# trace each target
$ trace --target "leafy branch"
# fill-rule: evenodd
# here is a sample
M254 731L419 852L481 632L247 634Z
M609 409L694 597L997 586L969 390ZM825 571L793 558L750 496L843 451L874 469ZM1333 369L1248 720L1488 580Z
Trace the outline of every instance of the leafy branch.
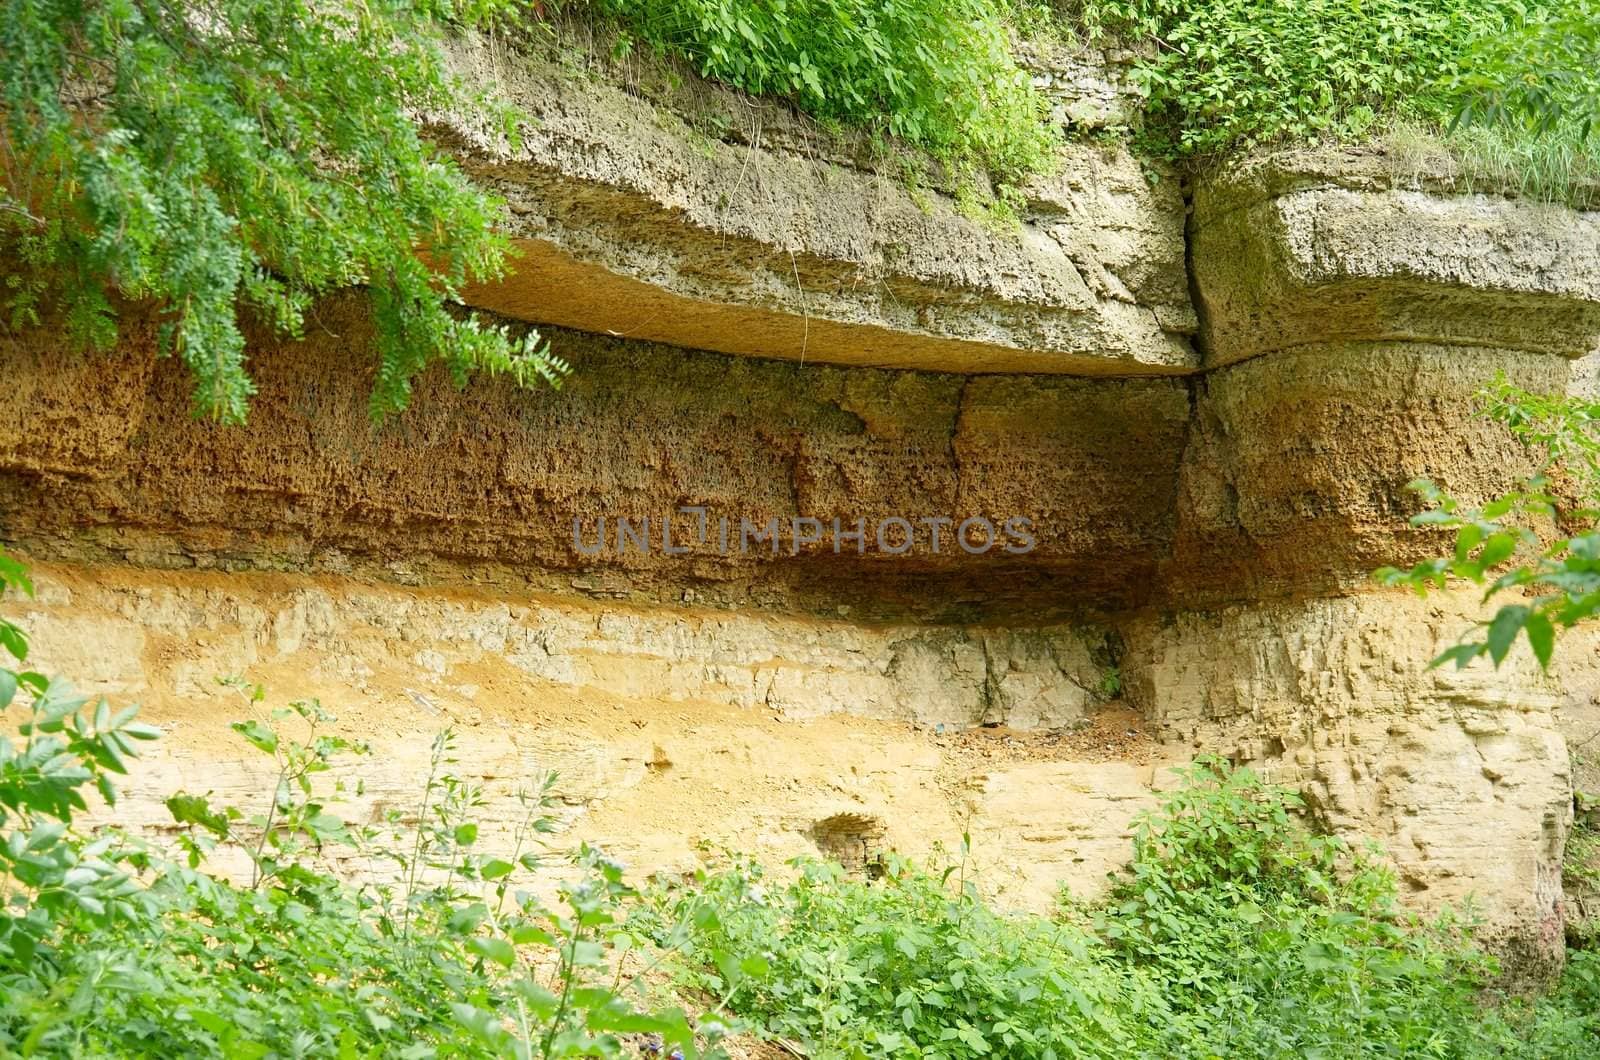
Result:
M362 284L371 295L378 362L369 408L376 418L403 409L419 372L440 361L460 386L473 373L507 375L520 385L557 384L568 367L533 334L479 321L459 309L463 286L503 275L511 246L497 230L503 204L474 186L450 158L422 137L415 115L470 110L490 114L515 141L517 116L451 75L442 51L450 33L522 17L516 0L370 0L354 5L306 0L110 0L0 0L0 246L11 260L0 268L0 327L27 328L58 312L70 334L88 345L107 348L117 340L119 312L130 302L151 307L159 318L159 350L181 358L193 375L195 410L229 424L245 420L252 392L243 321L252 318L282 336L300 337L315 299L339 288Z
M1484 415L1501 423L1542 458L1540 470L1522 486L1479 508L1465 507L1429 480L1419 479L1409 485L1429 507L1409 520L1414 527L1455 533L1452 553L1417 563L1408 569L1382 567L1373 576L1386 586L1410 588L1423 597L1459 578L1484 588L1483 603L1515 597L1519 602L1501 604L1491 618L1477 624L1431 663L1430 668L1453 662L1459 670L1482 656L1498 667L1507 657L1519 636L1525 636L1541 668L1549 668L1558 633L1600 614L1600 509L1589 507L1562 508L1550 475L1568 475L1591 498L1600 494L1600 405L1574 397L1532 395L1500 378L1478 394ZM1554 527L1588 524L1590 529L1572 536L1556 536Z
M1449 86L1461 101L1457 124L1506 125L1523 128L1540 137L1571 129L1582 142L1600 130L1600 4L1593 0L1570 0L1552 7L1533 4L1513 32L1480 38L1466 67L1450 79Z

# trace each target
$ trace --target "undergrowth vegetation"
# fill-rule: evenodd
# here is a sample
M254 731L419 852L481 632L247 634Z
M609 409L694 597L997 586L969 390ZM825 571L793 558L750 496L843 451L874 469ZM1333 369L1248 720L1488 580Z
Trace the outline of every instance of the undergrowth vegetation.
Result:
M811 863L791 882L770 882L757 864L739 864L682 891L661 892L634 918L672 942L675 924L695 925L687 941L675 941L680 982L817 1058L906 1057L1457 1057L1593 1055L1600 1046L1600 960L1574 953L1562 989L1537 1003L1493 997L1496 962L1474 946L1466 924L1447 917L1429 921L1401 911L1393 878L1372 855L1307 831L1297 818L1298 800L1251 772L1208 759L1188 769L1183 784L1138 829L1132 862L1104 901L1088 904L1066 898L1056 919L998 914L953 870L936 877L892 858L881 882L848 878L837 866Z
M410 1057L720 1057L729 1032L767 1037L816 1060L878 1057L1064 1059L1070 1057L1440 1057L1592 1055L1600 1048L1600 959L1575 952L1560 990L1534 1003L1495 995L1496 966L1455 919L1424 920L1399 908L1393 879L1374 856L1304 828L1295 795L1217 759L1200 760L1137 829L1131 862L1102 901L1064 900L1055 917L1002 914L987 904L960 865L937 875L890 856L877 880L850 877L839 865L811 861L771 879L756 862L637 892L602 853L580 846L570 858L550 855L552 778L525 791L508 850L480 850L483 792L453 775L452 735L440 734L414 805L356 825L337 813L356 789L334 767L366 749L331 732L329 715L315 701L267 711L262 689L239 683L252 718L232 728L271 765L260 806L213 807L207 796L179 791L166 802L179 833L170 848L82 818L94 792L111 805L137 745L159 731L30 668L26 632L0 619L0 709L21 715L0 747L0 1054L49 1056ZM0 552L0 578L17 594L31 591L24 568ZM335 854L355 858L366 882L346 878ZM215 868L228 857L247 866L248 879Z
M679 1010L642 1011L612 963L611 934L632 892L618 866L595 851L580 849L558 905L548 906L525 888L545 859L537 838L551 829L549 784L528 790L512 850L492 853L477 850L479 791L452 776L451 736L440 734L416 805L369 826L351 826L334 814L338 785L323 784L336 759L362 749L325 731L329 716L316 703L299 703L233 726L242 739L272 760L275 778L260 807L212 807L204 795L177 792L166 804L186 834L171 855L111 826L79 827L91 791L115 804L114 777L127 771L136 743L159 734L136 721L136 710L85 699L65 681L27 669L28 637L13 623L0 619L0 645L15 661L0 669L0 708L23 716L0 742L0 1055L84 1057L621 1057L625 1034L647 1034L691 1060L720 1033L713 1024L696 1029ZM394 883L358 885L343 879L324 855L337 847L358 855ZM212 859L230 851L248 860L250 883L236 882L211 867ZM18 593L31 589L22 568L0 552L0 579ZM250 689L251 711L260 714L261 690Z

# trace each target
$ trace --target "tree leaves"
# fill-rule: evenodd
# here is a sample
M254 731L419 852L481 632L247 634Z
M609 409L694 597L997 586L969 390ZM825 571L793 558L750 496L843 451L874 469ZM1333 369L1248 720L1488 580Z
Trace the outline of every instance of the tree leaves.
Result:
M1549 669L1559 631L1600 614L1600 528L1560 537L1556 528L1579 522L1595 523L1600 511L1582 507L1562 510L1546 472L1576 472L1576 483L1590 498L1600 498L1600 406L1577 397L1533 395L1499 378L1478 393L1484 410L1542 457L1541 469L1519 488L1502 494L1476 509L1466 508L1429 480L1415 480L1408 486L1431 507L1410 519L1412 526L1455 531L1452 555L1421 561L1408 570L1384 567L1373 574L1383 585L1410 588L1420 595L1445 588L1453 576L1485 587L1484 602L1513 595L1522 601L1502 604L1493 615L1431 661L1430 669L1452 663L1459 671L1484 655L1498 668L1508 658L1519 636L1524 634L1540 669Z
M1530 645L1541 668L1548 670L1553 654L1555 634L1554 624L1543 614L1530 612L1525 619L1523 625Z
M1579 143L1591 140L1600 125L1600 4L1592 0L1570 0L1558 5L1535 4L1509 32L1476 40L1469 63L1450 82L1464 101L1456 122L1465 125L1506 125L1546 137L1569 132Z
M1512 643L1525 626L1532 611L1524 605L1506 605L1498 611L1488 625L1486 643L1487 651L1496 667L1503 662L1510 650Z
M77 339L104 348L116 340L120 301L149 302L158 308L160 352L181 358L194 377L194 410L227 423L243 422L253 390L241 321L249 316L281 335L299 337L315 299L337 289L363 284L372 297L379 363L370 410L379 417L405 407L414 376L441 360L459 384L475 372L506 375L522 386L558 382L567 369L537 339L456 312L463 285L502 273L509 244L495 230L502 204L474 187L451 160L422 138L416 114L476 110L514 134L511 112L466 90L449 72L440 52L446 32L512 18L522 9L511 0L374 0L353 6L297 0L218 0L200 7L164 0L89 5L70 0L0 0L0 209L0 243L11 260L4 317L15 327L42 323L41 311L57 310Z

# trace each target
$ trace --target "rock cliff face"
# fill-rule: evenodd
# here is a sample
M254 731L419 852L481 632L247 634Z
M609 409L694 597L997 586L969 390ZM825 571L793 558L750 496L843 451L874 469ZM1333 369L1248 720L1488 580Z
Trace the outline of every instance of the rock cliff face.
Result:
M478 178L511 200L522 260L507 281L471 292L478 308L539 326L577 371L560 392L424 379L411 410L378 427L366 419L368 331L358 296L330 300L304 342L254 341L258 396L249 430L224 430L189 418L186 381L136 321L114 355L81 358L43 332L0 338L0 536L39 563L40 599L6 602L35 633L40 660L117 696L142 699L170 737L124 813L158 827L161 797L179 786L246 798L259 779L228 742L225 721L255 708L219 693L213 676L244 672L282 697L318 697L375 746L360 813L405 801L439 726L459 727L458 766L500 804L541 769L560 770L573 833L609 843L644 872L688 871L705 843L775 857L863 844L927 854L969 832L984 884L1021 904L1047 905L1059 884L1091 892L1126 852L1129 823L1165 781L1164 765L1216 751L1301 787L1321 824L1381 842L1419 906L1472 901L1519 971L1540 975L1558 958L1564 910L1560 868L1574 782L1566 739L1596 728L1594 653L1576 642L1553 677L1519 666L1451 675L1422 667L1477 616L1472 598L1413 599L1373 589L1367 572L1428 550L1406 526L1408 480L1426 474L1467 498L1491 495L1531 468L1527 455L1473 412L1472 393L1497 374L1548 392L1589 377L1570 363L1600 345L1600 214L1452 190L1369 151L1288 153L1239 165L1186 190L1112 146L1071 145L1010 228L971 221L934 180L915 193L789 114L700 85L667 87L541 57L463 48L459 63L496 83L539 120L519 152L442 117L435 129ZM1116 112L1116 86L1063 59L1040 76L1076 123Z

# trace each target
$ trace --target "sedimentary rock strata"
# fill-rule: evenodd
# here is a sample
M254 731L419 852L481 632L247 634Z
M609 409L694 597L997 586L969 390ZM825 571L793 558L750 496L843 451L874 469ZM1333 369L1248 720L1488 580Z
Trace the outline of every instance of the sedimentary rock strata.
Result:
M1560 391L1600 336L1600 220L1595 213L1475 192L1360 152L1300 153L1239 164L1187 190L1115 146L1073 144L1008 227L972 220L936 178L912 189L794 117L705 87L649 90L600 68L465 47L462 67L494 79L539 119L517 151L447 117L433 124L476 176L509 198L523 259L505 281L470 292L478 308L539 326L577 371L559 392L423 378L411 410L377 426L365 414L371 360L361 297L330 299L299 344L256 336L250 358L260 389L247 431L194 422L179 366L154 356L152 325L134 318L115 353L79 357L46 330L1 338L0 538L43 564L39 602L7 602L36 633L40 660L110 694L146 699L171 734L131 813L158 820L157 796L177 785L243 795L254 781L221 724L249 707L216 691L215 674L245 672L285 696L320 696L383 749L370 766L372 801L403 800L433 727L461 727L460 766L501 800L545 767L564 772L572 834L606 839L650 871L683 872L706 841L774 857L828 849L841 834L922 854L974 832L994 890L1038 907L1061 882L1092 891L1172 762L1215 751L1299 787L1322 825L1379 841L1419 905L1472 901L1519 970L1540 975L1560 951L1563 852L1574 768L1566 739L1594 731L1594 652L1577 645L1554 674L1423 670L1478 613L1471 596L1419 601L1374 589L1370 568L1423 555L1438 543L1405 528L1408 480L1426 474L1469 500L1502 491L1533 465L1501 432L1474 414L1473 392L1500 373L1530 389ZM1046 78L1071 121L1114 112L1115 77L1072 94L1070 63ZM720 522L780 531L747 547L722 544ZM1016 519L1030 543L976 543ZM909 543L876 531L895 519L916 531ZM954 745L973 726L995 743Z

